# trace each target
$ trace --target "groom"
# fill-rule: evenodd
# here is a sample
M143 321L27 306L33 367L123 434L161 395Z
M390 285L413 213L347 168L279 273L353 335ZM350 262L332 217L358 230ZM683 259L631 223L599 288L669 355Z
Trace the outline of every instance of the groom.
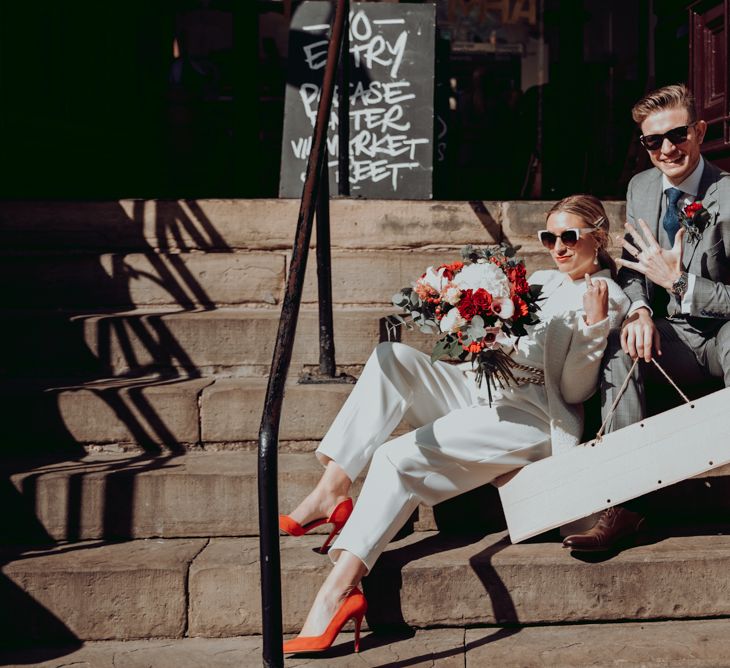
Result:
M697 118L692 93L683 85L670 85L648 94L632 108L632 117L641 129L641 141L655 167L636 175L629 184L627 195L627 221L618 281L633 304L619 334L606 349L601 387L602 415L605 420L636 358L640 360L608 424L611 432L645 418L644 382L662 378L652 359L656 360L679 386L701 382L710 376L724 379L725 386L730 386L730 175L704 160L699 150L708 125ZM640 500L604 510L594 527L585 533L568 536L563 545L575 551L606 552L631 539L643 521Z

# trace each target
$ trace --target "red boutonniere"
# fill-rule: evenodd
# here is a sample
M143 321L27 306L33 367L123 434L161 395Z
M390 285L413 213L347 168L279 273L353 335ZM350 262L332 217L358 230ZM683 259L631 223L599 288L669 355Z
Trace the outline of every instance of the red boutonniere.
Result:
M705 228L710 219L710 213L699 200L689 204L682 209L679 214L679 221L681 226L685 228L687 237L691 243L700 239Z

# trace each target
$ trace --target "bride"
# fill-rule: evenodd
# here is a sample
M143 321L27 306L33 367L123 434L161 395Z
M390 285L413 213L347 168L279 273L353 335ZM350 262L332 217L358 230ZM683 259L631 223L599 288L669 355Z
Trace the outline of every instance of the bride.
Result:
M630 303L615 281L615 266L606 249L609 240L607 215L600 201L591 195L575 195L561 200L547 213L546 228L537 234L557 268L534 272L529 281L542 286L538 324L528 327L528 335L512 341L510 353L516 362L517 385L497 391L490 406L477 385L470 364L431 363L429 356L401 343L381 343L374 350L353 390L315 453L325 471L312 492L288 515L279 516L281 530L296 537L320 525L330 523L333 529L322 548L340 531L328 554L335 565L317 594L298 637L284 642L285 653L322 651L329 647L347 621L355 621L355 651L359 651L359 631L368 604L358 586L390 541L421 502L431 506L489 482L504 473L578 444L582 434L582 404L596 389L600 363L610 329L619 327ZM355 507L348 495L351 483L371 464ZM388 437L403 418L417 428L389 441Z

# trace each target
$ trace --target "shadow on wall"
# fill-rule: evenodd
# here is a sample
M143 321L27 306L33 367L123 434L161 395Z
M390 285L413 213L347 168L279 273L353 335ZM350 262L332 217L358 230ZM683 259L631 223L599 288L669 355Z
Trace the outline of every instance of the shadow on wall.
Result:
M5 315L5 357L0 363L0 396L6 410L0 450L0 500L6 510L5 546L0 553L0 566L16 559L32 546L36 554L46 554L59 540L73 542L88 538L81 535L82 516L91 488L86 484L89 471L79 461L86 452L66 427L59 406L60 390L84 392L95 399L80 410L110 412L145 453L106 463L94 472L104 472L99 539L127 540L132 536L135 479L138 474L168 466L194 442L182 446L174 429L146 392L198 379L200 372L159 313L149 317L133 312L126 318L114 318L116 312L133 311L137 307L130 285L141 276L134 264L146 266L144 279L166 295L167 311L205 311L216 306L180 254L190 250L223 252L231 250L195 201L165 201L150 203L137 201L126 203L0 202L0 235L3 239L3 260L0 273L6 286ZM39 639L72 646L76 638L52 613L22 590L22 584L0 576L0 634L5 647ZM52 535L37 519L39 468L50 466L67 477L41 500L57 510L58 526ZM89 337L89 322L97 324L94 337ZM111 382L101 380L116 375Z

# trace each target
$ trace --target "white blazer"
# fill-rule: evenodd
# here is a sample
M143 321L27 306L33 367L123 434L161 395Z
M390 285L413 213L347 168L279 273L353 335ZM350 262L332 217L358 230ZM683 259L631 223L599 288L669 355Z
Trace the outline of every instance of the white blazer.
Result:
M553 317L548 324L546 333L544 366L546 391L551 425L552 454L558 454L580 443L584 425L583 404L594 392L597 386L602 357L610 330L619 328L628 310L630 303L620 286L610 278L609 270L601 270L591 277L607 281L609 292L609 313L606 319L592 325L586 325L582 304L571 305L562 315ZM541 297L549 297L569 277L557 270L542 270L534 273L529 279L529 283L542 285Z

